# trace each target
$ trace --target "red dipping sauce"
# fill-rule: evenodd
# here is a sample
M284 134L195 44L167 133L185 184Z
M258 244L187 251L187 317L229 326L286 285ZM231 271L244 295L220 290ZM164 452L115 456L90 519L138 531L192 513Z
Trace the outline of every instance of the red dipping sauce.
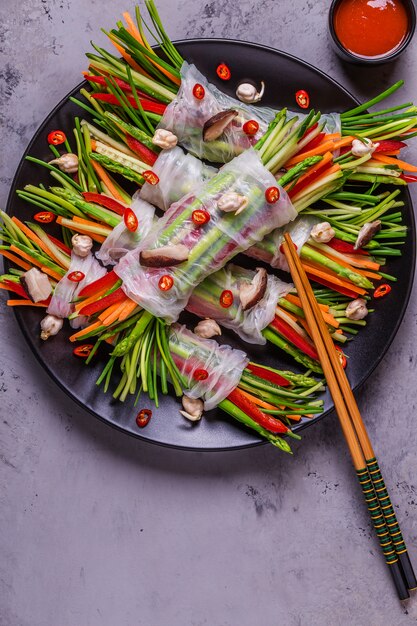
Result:
M333 22L336 35L343 46L351 53L366 58L374 58L381 57L394 52L401 44L409 31L409 26L407 10L401 0L343 0L336 9Z

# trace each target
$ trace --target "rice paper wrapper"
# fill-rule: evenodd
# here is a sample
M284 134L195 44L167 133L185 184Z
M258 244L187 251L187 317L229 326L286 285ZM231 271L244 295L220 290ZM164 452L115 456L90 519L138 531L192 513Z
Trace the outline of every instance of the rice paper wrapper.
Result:
M139 225L136 231L132 232L125 226L124 219L119 223L107 237L95 256L102 261L105 265L114 265L129 251L135 249L140 242L150 231L154 222L155 208L139 196L139 190L133 196L130 208L134 213L138 220Z
M217 163L226 163L242 152L255 144L262 135L266 132L269 122L273 120L275 113L272 109L245 104L230 96L223 93L208 81L195 66L184 61L181 70L181 86L175 99L168 105L158 126L171 131L177 136L180 144L195 156ZM202 133L205 122L218 113L230 109L238 111L238 115L228 126L219 139L211 142L204 142ZM244 122L255 119L259 124L259 129L255 136L248 137L243 130ZM193 88L198 83L204 87L205 95L203 99L199 100L193 95Z
M62 318L67 318L74 310L74 306L73 301L84 287L105 275L107 271L97 260L92 253L85 257L81 257L72 252L70 265L68 271L61 280L57 283L49 305L47 309L47 313ZM85 276L83 280L79 282L73 282L67 276L76 270L82 272ZM73 327L78 327L81 318L80 317Z
M247 255L270 264L273 268L288 272L290 271L284 254L281 248L284 241L284 234L288 232L297 248L298 256L302 248L308 240L314 225L320 222L318 218L311 216L298 217L298 218L291 223L279 229L277 229L267 235L262 242L258 243L247 251Z
M173 204L189 193L194 192L217 172L216 168L207 165L197 158L190 154L186 154L178 145L174 148L161 151L155 163L152 167L152 171L159 177L159 182L156 186L145 182L140 192L140 197L150 203L165 211Z
M191 398L201 398L204 402L204 410L212 410L236 388L241 378L244 369L250 360L243 351L235 349L227 345L219 345L214 340L200 338L184 326L174 324L171 328L169 334L169 347L174 361L186 382L184 393ZM198 380L199 376L196 370L202 370L208 374L204 380Z
M275 317L275 310L279 299L289 293L293 287L292 283L287 283L272 275L268 275L266 291L261 300L248 310L243 309L240 299L240 288L243 283L250 283L256 275L256 271L230 264L204 280L194 291L187 305L187 310L202 318L212 318L224 327L233 330L240 338L249 343L263 345L267 342L262 333ZM233 304L225 309L220 303L220 297L223 290L230 290L233 295Z
M272 205L265 201L265 189L277 185L275 178L262 164L256 151L248 150L225 166L196 193L187 194L180 202L173 204L135 251L127 253L115 268L115 272L123 281L123 289L128 296L150 312L170 323L175 322L186 305L195 287L208 276L220 269L235 256L260 241L273 229L284 225L295 218L297 214L285 191L280 187L280 199ZM175 266L158 268L141 266L140 252L173 244L183 244L188 250L188 259ZM216 205L225 192L235 192L249 199L246 208L238 215L221 211ZM193 210L205 210L211 219L203 225L196 225L192 218ZM167 278L173 281L171 288L166 291L161 290L159 282Z

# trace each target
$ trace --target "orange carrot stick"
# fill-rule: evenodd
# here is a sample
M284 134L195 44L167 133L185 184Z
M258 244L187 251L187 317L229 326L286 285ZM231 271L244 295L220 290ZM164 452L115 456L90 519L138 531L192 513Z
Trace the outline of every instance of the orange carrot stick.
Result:
M31 267L31 265L23 261L16 256L5 250L0 250L0 254L7 258L15 264L25 270L29 270Z
M343 280L334 273L329 270L325 272L323 270L316 267L313 264L302 261L302 264L308 274L312 276L316 276L325 280L330 283L344 288L361 295L366 295L366 290L358 286L353 283Z
M47 246L33 231L17 218L14 216L10 219L15 223L17 227L25 233L27 237L40 247L45 254L46 254L58 265L66 269L62 264L61 260L56 257L53 253Z
M276 406L266 402L253 395L246 391L239 388L239 393L241 393L248 399L255 404L262 407L267 409L274 410L277 408Z
M6 301L7 306L28 306L41 307L45 308L49 305L44 303L39 302L35 303L31 300L27 299L11 299Z
M118 317L120 323L121 322L129 317L131 313L135 310L135 308L139 306L138 304L129 298L127 302L125 303L124 310L120 313L119 318Z
M94 295L90 297L75 303L75 309L77 312L82 308L98 300L100 297L105 295L108 290L108 288L104 288L101 290L97 291Z
M59 281L63 277L58 272L42 265L42 263L33 258L29 255L13 245L9 247L13 253L18 254L24 259L33 265L37 266L45 273Z
M130 66L139 73L149 78L151 78L150 74L145 71L124 49L121 45L119 45L111 36L110 38L111 42L119 52L128 64ZM94 67L93 63L91 66Z
M80 339L92 331L101 326L101 325L100 321L95 321L95 322L77 332L69 337L70 341L73 342Z
M329 151L334 150L336 145L333 141L328 141L321 145L308 151L302 153L293 157L284 164L287 169L309 157L322 155Z
M396 165L405 171L412 172L417 172L417 167L409 163L402 160L379 154L372 154L372 160L376 160L386 164Z
M91 159L91 164L99 177L106 186L111 194L117 200L124 202L122 197L114 185L106 172L102 166L97 162Z

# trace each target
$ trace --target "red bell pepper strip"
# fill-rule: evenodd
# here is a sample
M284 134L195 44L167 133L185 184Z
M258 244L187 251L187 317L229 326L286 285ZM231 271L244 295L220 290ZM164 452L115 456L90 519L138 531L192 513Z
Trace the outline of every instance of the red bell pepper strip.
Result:
M382 152L390 152L395 150L399 150L407 146L407 144L401 141L395 140L382 140L376 143L378 143L378 144L375 150L375 153Z
M81 315L90 316L96 313L105 309L111 305L126 298L126 295L120 286L118 289L106 296L80 309L79 314Z
M69 255L71 255L71 251L69 247L68 247L58 239L49 234L48 233L48 238L58 247L64 252Z
M417 182L417 176L401 174L399 178L400 178L407 182L408 183L413 183Z
M298 152L297 155L299 155L312 149L319 145L325 136L325 132L321 132L315 137Z
M354 248L354 244L335 238L334 238L327 242L328 246L337 251L344 254L352 254L369 255L369 252L361 248L357 249Z
M106 208L114 212L119 215L123 215L126 207L119 202L110 197L103 194L88 192L83 192L82 194L84 198L87 202L91 202L97 204Z
M79 293L79 297L91 297L96 293L104 289L110 289L120 278L115 274L114 270L112 270L106 274L102 277L92 282L81 289Z
M164 113L167 105L166 104L158 103L145 99L140 99L140 103L144 111L151 112L161 115ZM112 105L122 106L122 104L117 97L112 94L100 93L94 93L90 95L95 99L105 102ZM129 103L134 109L138 109L138 106L133 96L126 96Z
M277 316L276 316L270 324L270 326L299 349L305 354L311 358L317 361L319 360L318 354L313 346L312 346L300 335L286 322Z
M289 189L288 194L290 198L292 198L308 186L315 180L326 173L333 165L333 163L325 164L325 166L320 166L320 161L315 168L301 181L300 181L291 189Z
M291 385L290 381L275 372L261 366L256 365L249 363L246 367L246 369L256 376L262 379L270 382L276 385L286 387Z
M264 413L252 402L241 393L239 389L235 388L228 396L228 399L260 426L273 433L279 434L283 434L287 433L289 429L279 420L274 417Z
M315 282L330 289L348 297L355 299L359 296L354 292L342 286L335 284L320 277L311 274L307 271L307 275L311 281Z
M125 136L128 147L143 160L146 164L153 165L157 159L158 155L153 151L137 139L127 133Z
M30 299L28 295L20 283L14 283L13 281L5 280L1 283L7 286L7 287L9 291L13 292L22 297L26 299Z
M108 87L107 86L106 78L103 76L91 75L84 73L84 77L87 81L95 83L100 85L104 87ZM118 78L112 77L112 81L114 81L123 91L132 92L131 86L126 82ZM146 95L141 92L137 93L141 95Z
M301 138L298 143L299 143L304 139L314 130L318 127L318 122L315 123L315 124L310 127L306 130Z
M85 79L89 81L89 82L93 82L107 88L105 77L109 77L109 74L103 71L103 76L98 76L89 74L86 72L83 73ZM112 76L110 82L115 82L124 92L132 93L132 89L130 85L126 82L113 76ZM136 89L137 94L140 98L144 98L151 101L156 102L160 102L156 98L138 89Z

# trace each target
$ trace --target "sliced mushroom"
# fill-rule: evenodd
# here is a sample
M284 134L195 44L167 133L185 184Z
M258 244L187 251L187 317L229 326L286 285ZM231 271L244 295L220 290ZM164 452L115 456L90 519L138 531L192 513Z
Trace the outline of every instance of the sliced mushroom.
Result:
M250 283L244 282L239 286L239 294L240 300L243 310L248 310L257 304L265 295L267 284L267 271L263 268L257 268L257 272L253 279Z
M213 116L206 121L203 128L203 140L207 142L213 141L220 137L226 128L234 118L238 115L238 111L231 109L230 110L222 111Z
M38 269L33 267L21 276L20 281L22 284L30 299L35 303L46 300L52 291L52 287L47 275Z
M362 227L359 232L355 243L354 248L356 250L364 246L369 243L376 234L380 231L381 227L381 220L376 220L369 223L365 223Z
M169 245L154 249L145 250L140 253L140 262L142 266L149 267L168 267L177 265L187 260L189 256L189 250L184 244L177 244L175 245Z

